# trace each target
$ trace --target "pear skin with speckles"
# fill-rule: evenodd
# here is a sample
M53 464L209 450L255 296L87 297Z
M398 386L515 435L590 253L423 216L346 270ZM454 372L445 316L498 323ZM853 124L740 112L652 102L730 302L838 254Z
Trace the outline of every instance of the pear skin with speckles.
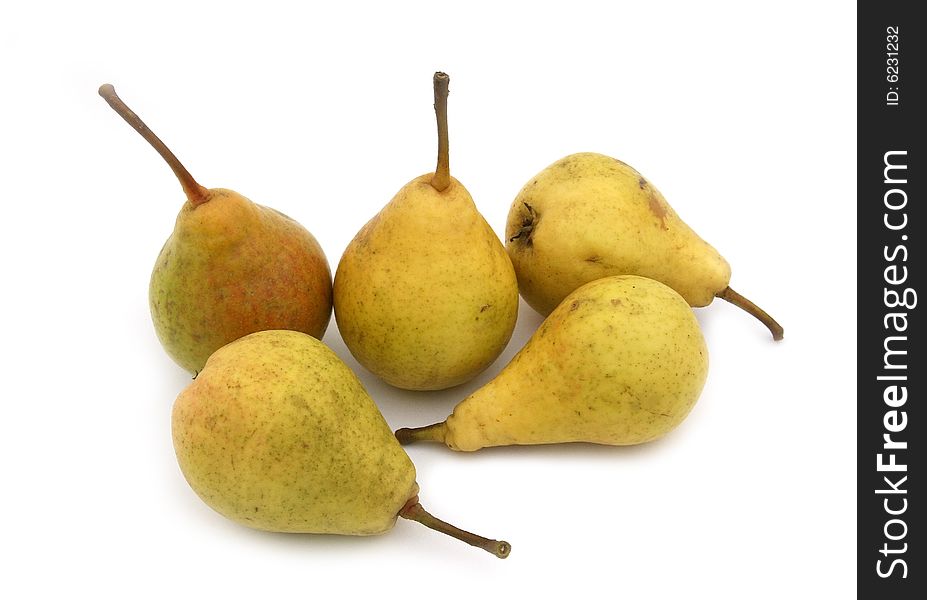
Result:
M212 508L229 519L249 527L268 531L365 535L380 534L392 528L401 510L418 492L415 469L408 456L394 438L384 418L353 372L323 343L303 333L277 330L250 334L215 351L195 380L177 397L172 414L173 441L180 468L193 490Z
M515 269L521 294L529 305L546 316L570 293L585 283L611 275L638 275L658 280L677 291L692 306L706 306L727 286L732 275L728 262L680 218L655 186L629 165L606 155L586 152L567 156L546 167L523 187L511 206L506 225L506 247Z
M678 293L657 281L635 276L613 276L590 282L569 295L546 319L525 346L496 377L461 402L443 424L396 433L404 442L419 439L442 441L453 450L472 451L491 446L587 442L611 445L632 445L655 440L678 426L694 406L706 381L708 365L707 347L691 308Z
M339 330L349 350L359 362L389 384L408 390L437 390L464 383L488 367L504 349L511 336L517 318L518 292L516 276L502 243L478 211L466 188L453 178L447 190L437 191L430 183L431 173L412 180L354 237L340 260L334 279L334 308Z
M271 208L259 205L231 190L216 188L203 191L206 199L198 203L186 202L178 215L174 230L159 254L150 279L149 302L155 331L164 349L180 366L193 373L200 371L211 354L224 345L245 335L262 330L285 329L300 331L321 339L327 328L331 316L332 278L325 254L313 235L296 221Z

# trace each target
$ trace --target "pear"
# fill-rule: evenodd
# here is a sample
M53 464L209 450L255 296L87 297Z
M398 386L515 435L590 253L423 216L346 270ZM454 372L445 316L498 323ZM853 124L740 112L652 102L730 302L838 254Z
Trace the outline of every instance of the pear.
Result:
M524 347L496 377L459 403L446 421L425 427L401 429L395 433L402 444L420 440L443 442L453 450L472 451L491 446L586 442L613 445L639 444L659 438L677 426L686 417L698 399L707 376L708 358L705 342L691 308L679 294L659 282L636 276L611 276L591 282L571 293L546 319Z
M435 105L439 136L437 171L416 178L403 187L387 205L361 229L344 251L336 272L334 284L334 308L337 325L348 349L362 365L393 386L413 390L437 390L464 383L485 369L498 357L510 338L517 318L518 292L514 270L501 242L477 209L466 188L449 174L447 99L449 78L443 73L434 74Z
M219 188L207 189L199 185L169 149L116 94L112 85L105 84L98 91L112 108L149 142L168 164L179 180L187 198L177 217L174 230L160 252L150 278L149 295L151 315L157 335L166 351L177 364L193 373L200 371L210 355L225 344L253 332L268 329L292 329L322 338L331 316L331 272L324 252L314 237L296 221L273 209L258 205L234 191Z
M428 514L419 503L415 467L392 434L384 418L353 372L325 344L301 332L275 330L254 333L224 346L210 357L201 373L177 398L172 413L173 441L179 465L188 483L204 502L225 517L249 527L266 531L355 535L376 535L390 530L401 515L505 558L511 549L507 542L490 540L458 529Z
M632 167L616 159L597 153L579 153L562 158L541 171L522 188L511 206L506 225L506 247L515 268L521 293L528 304L544 315L549 314L568 294L585 283L610 275L634 274L658 280L674 289L693 307L707 306L717 296L747 311L766 325L776 340L782 339L783 329L770 315L730 288L731 268L724 258L680 219L658 190Z

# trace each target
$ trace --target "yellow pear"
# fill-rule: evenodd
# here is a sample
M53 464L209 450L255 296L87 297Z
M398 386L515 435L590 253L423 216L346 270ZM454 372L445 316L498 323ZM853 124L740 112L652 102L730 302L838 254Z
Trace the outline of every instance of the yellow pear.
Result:
M453 450L472 451L491 446L586 442L613 445L637 444L657 439L677 426L686 417L698 399L707 376L708 361L707 348L691 308L679 294L655 280L634 276L612 276L593 281L572 292L546 319L525 346L495 378L459 403L447 421L426 427L401 429L395 433L401 443L423 440L443 442Z
M197 378L177 397L172 414L173 441L179 465L190 486L209 506L227 518L252 528L279 532L372 535L390 531L399 516L412 519L504 558L511 548L506 542L486 539L458 529L428 514L419 503L415 468L390 431L388 425L354 373L325 344L301 332L276 330L254 333L222 347L211 356Z
M597 153L579 153L562 158L541 171L522 188L511 206L506 225L506 247L516 271L520 291L527 303L546 316L570 293L585 283L610 275L638 275L658 280L674 289L693 307L707 306L716 296L728 301L752 314L767 326L776 340L782 339L783 329L771 316L730 288L731 268L723 257L681 220L659 191L636 170L619 160Z
M362 365L393 386L414 390L437 390L464 383L488 367L503 350L511 336L517 318L518 288L513 268L501 242L475 206L470 194L449 172L446 100L449 80L443 72L434 76L435 102L439 136L438 166L435 172L412 180L372 219L359 232L345 250L337 269L334 284L334 310L338 327L348 349Z
M312 234L294 220L273 209L259 205L231 190L219 188L208 189L198 184L170 150L117 95L112 85L106 84L98 91L110 106L154 147L178 177L187 198L178 215L173 232L161 250L152 273L149 289L150 310L157 335L168 354L182 367L195 373L202 369L208 357L221 346L251 332L269 329L293 329L321 338L329 323L331 312L331 274L324 252Z

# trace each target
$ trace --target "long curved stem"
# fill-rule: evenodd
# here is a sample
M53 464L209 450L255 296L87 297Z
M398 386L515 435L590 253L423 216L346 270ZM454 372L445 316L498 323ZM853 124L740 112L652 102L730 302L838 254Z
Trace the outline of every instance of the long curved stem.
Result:
M436 169L430 184L439 192L444 191L450 184L449 157L449 146L447 104L449 92L449 76L442 72L436 72L433 79L434 95L434 107L437 121L438 137L438 156Z
M413 428L404 428L398 429L395 433L397 440L403 445L418 441L428 441L444 443L446 436L446 422L440 422L428 426Z
M784 333L783 327L771 316L751 301L738 293L728 286L723 290L717 293L716 296L738 307L752 315L759 320L768 328L772 335L774 340L778 341L783 339Z
M486 538L461 529L437 518L426 511L419 502L417 495L409 500L399 513L401 517L418 522L431 529L450 536L476 547L484 550L502 559L507 558L511 551L511 545L505 541Z
M148 127L119 97L111 84L104 84L99 89L100 96L104 98L114 111L118 114L142 136L159 154L167 163L179 180L190 202L195 205L202 204L208 200L207 190L196 182L192 176L171 151Z

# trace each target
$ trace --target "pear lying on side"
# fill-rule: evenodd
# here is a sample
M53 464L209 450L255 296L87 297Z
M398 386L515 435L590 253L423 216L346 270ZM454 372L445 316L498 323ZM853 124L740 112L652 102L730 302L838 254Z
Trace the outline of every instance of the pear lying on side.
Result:
M543 170L522 188L511 206L506 225L506 247L515 268L521 294L530 305L546 316L570 293L583 284L605 276L631 274L656 279L676 290L692 307L707 306L716 297L729 301L753 315L766 325L776 340L782 339L783 329L771 316L729 287L731 268L725 259L681 220L657 189L632 167L616 159L597 153L579 153L562 158Z
M477 209L469 193L449 172L447 118L448 76L439 72L434 76L435 102L439 136L438 164L436 171L412 180L353 238L341 258L334 280L334 310L338 327L347 347L359 362L390 385L410 390L437 390L464 383L488 367L503 350L511 336L517 318L518 290L514 270L501 242Z
M495 378L462 401L445 422L421 428L401 429L395 433L401 444L419 440L440 441L455 450L472 451L491 446L586 442L614 445L637 444L657 439L677 426L686 417L697 400L707 377L707 348L692 310L679 294L657 281L635 276L611 276L586 284L569 295L546 319L525 346Z
M233 191L219 188L207 189L199 185L163 142L122 102L110 84L100 87L100 96L157 150L179 179L187 198L178 215L173 233L162 248L152 273L149 290L150 309L156 332L165 350L180 366L194 373L200 371L210 355L223 345L249 333L269 329L292 329L322 338L331 316L331 274L327 260L316 239L297 222L273 209L258 205Z
M391 529L400 515L505 558L511 549L507 542L486 539L450 526L427 513L419 503L415 468L392 434L384 418L353 372L323 343L298 331L260 331L228 344L212 355L198 377L178 396L173 409L172 426L174 445L181 470L194 491L213 509L228 518L249 527L268 531L360 535L381 534Z

